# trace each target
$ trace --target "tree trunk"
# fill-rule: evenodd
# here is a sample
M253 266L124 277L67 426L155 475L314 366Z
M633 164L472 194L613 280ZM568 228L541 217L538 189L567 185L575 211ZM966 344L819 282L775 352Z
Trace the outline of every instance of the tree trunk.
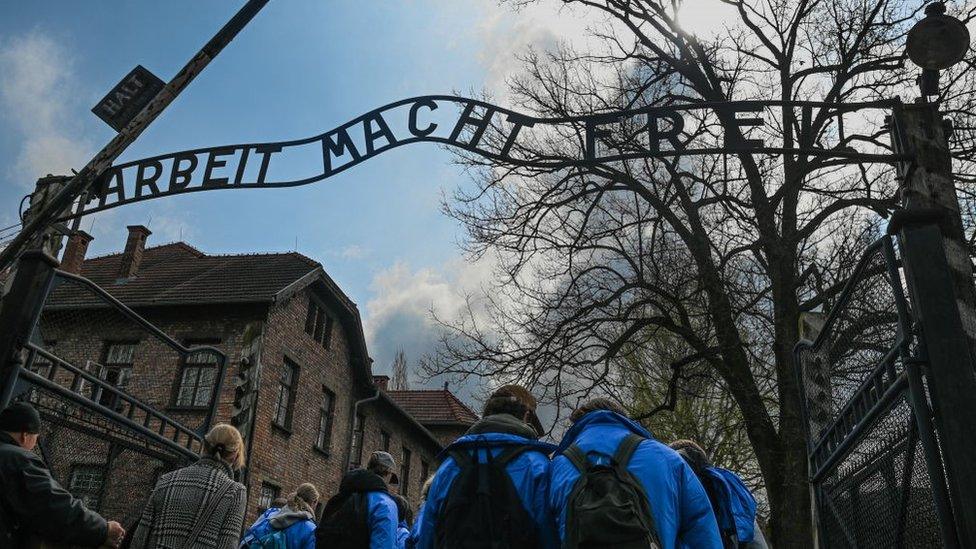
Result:
M767 478L767 492L770 504L770 539L772 546L794 549L814 548L813 525L811 507L811 499L808 480L806 447L802 433L784 433L782 437L784 449L780 467L781 474L773 483Z

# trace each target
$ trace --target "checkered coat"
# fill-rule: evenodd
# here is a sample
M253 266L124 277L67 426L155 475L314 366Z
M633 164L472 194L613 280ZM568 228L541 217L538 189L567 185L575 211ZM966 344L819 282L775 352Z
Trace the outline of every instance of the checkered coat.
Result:
M162 475L147 503L134 534L130 547L134 549L185 549L196 548L233 549L237 547L242 529L246 500L246 490L243 485L234 481L230 467L225 463L205 457L190 466ZM191 547L188 538L199 522L202 527L195 543ZM210 506L215 510L207 516L202 516ZM214 504L214 499L222 493L221 499Z

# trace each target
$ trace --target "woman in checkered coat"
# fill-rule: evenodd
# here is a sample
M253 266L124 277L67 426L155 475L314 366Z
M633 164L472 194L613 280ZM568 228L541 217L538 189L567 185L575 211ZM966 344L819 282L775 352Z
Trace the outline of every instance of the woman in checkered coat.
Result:
M203 456L194 464L161 476L147 503L137 527L130 547L134 549L183 549L198 548L233 549L237 547L245 511L246 488L233 480L233 471L242 468L244 459L244 448L241 435L233 426L222 424L216 426L206 435Z

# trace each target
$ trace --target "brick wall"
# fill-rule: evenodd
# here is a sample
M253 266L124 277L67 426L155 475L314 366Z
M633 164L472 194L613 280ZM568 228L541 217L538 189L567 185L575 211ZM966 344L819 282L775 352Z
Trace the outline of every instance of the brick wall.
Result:
M150 321L179 342L210 340L227 355L228 363L215 422L229 422L233 403L233 379L238 370L243 331L248 323L259 322L263 326L260 381L248 482L247 525L259 514L259 495L263 484L277 486L282 497L303 482L313 482L325 499L336 493L346 466L354 402L373 394L371 388L357 387L350 359L349 334L337 320L332 323L332 335L327 348L304 332L310 297L324 288L309 288L274 306L249 305L193 307L160 307L138 311ZM177 353L147 335L143 329L114 312L89 310L47 311L40 326L43 340L56 342L50 350L73 364L82 365L87 361L104 363L107 342L137 342L127 391L192 428L202 424L205 412L173 406L182 364ZM100 510L109 518L131 523L139 514L144 501L166 464L145 454L120 448L64 427L48 443L52 465L58 478L66 483L75 464L111 464L102 493ZM390 450L400 466L406 447L411 453L408 498L415 506L419 501L424 463L432 474L440 445L392 405L382 400L361 407L366 418L363 451L364 458L383 446L383 432L390 433ZM277 426L274 421L279 385L287 359L298 368L289 425ZM325 449L315 448L325 389L335 394L330 441Z
M332 323L331 343L327 349L305 332L305 322L313 290L309 289L274 307L270 313L264 336L261 360L262 369L249 484L248 520L252 520L260 512L257 495L263 484L279 487L283 496L303 482L314 482L325 500L336 493L346 464L355 401L372 395L371 391L356 387L349 355L349 336L338 320ZM373 450L381 449L381 435L384 430L391 434L391 452L399 461L404 445L411 450L411 486L407 492L412 496L419 493L421 462L432 463L440 448L401 415L386 405L363 405L359 411L366 416L363 450L364 461ZM290 428L283 429L274 422L279 382L285 369L286 359L298 367L298 386L295 396ZM335 395L330 444L326 452L315 447L325 388ZM320 304L335 319L335 312Z

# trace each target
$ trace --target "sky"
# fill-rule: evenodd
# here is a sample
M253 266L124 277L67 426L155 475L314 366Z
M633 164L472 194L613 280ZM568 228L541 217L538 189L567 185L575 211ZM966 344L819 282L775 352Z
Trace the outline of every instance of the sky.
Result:
M505 80L517 70L515 55L529 47L548 49L562 40L577 41L600 17L546 2L516 11L511 4L482 0L273 0L116 162L122 162L198 147L293 139L316 135L372 109L401 98L427 94L488 94L505 106ZM116 252L124 245L126 224L146 224L152 232L149 246L182 240L210 254L298 251L319 262L360 308L376 373L387 373L397 349L402 348L411 364L435 345L435 331L428 314L431 308L448 317L462 305L464 293L476 290L488 279L490 265L468 262L457 245L465 237L458 224L440 212L441 198L468 178L452 161L451 152L431 144L416 144L390 151L322 182L293 189L253 189L162 198L87 216L81 226L95 237L88 255ZM167 82L244 2L191 1L141 2L117 0L20 2L0 0L0 228L15 223L20 199L32 190L36 177L78 169L115 134L89 111L134 65L141 64ZM697 10L684 19L700 27L720 21L710 10Z

